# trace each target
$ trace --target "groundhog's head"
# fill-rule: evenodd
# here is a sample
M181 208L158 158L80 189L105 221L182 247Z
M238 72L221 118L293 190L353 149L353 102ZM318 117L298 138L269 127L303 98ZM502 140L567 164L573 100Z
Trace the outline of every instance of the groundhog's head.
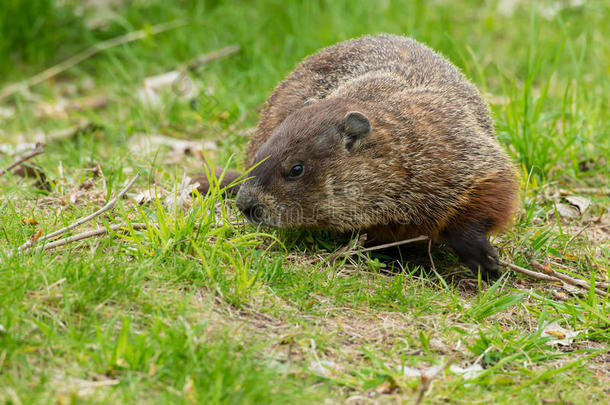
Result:
M366 146L372 130L370 120L362 113L357 111L347 103L335 100L323 100L307 103L300 109L288 116L274 131L268 140L258 150L255 157L255 167L247 174L250 178L242 184L237 197L237 206L251 222L278 227L289 227L300 226L346 230L362 226L363 195L368 193L365 185L378 180L378 174L370 178L366 172L370 167L362 167L367 152L370 148Z

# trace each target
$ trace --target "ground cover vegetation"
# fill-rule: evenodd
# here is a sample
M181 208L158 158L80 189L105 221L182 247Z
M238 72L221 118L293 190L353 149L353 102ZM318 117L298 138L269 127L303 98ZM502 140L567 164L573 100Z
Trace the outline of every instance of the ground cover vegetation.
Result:
M426 403L602 403L610 396L610 301L607 284L610 277L609 146L610 3L603 1L291 1L135 1L7 0L0 7L0 168L4 168L43 141L44 152L0 177L0 400L6 403L397 403L422 401ZM205 195L191 194L184 177L200 174L206 164L243 170L244 150L262 104L275 85L306 55L342 40L378 31L412 36L444 54L478 86L490 103L499 138L521 173L521 208L508 232L492 237L504 262L542 272L551 270L580 281L584 288L565 283L536 280L510 270L491 286L458 264L456 257L443 245L432 246L430 262L426 243L408 244L391 258L388 252L358 253L358 236L258 228L248 224L218 186ZM99 228L106 233L49 249L39 249L51 240L19 250L20 245L71 224L110 202L138 172L141 177L108 211L61 237Z

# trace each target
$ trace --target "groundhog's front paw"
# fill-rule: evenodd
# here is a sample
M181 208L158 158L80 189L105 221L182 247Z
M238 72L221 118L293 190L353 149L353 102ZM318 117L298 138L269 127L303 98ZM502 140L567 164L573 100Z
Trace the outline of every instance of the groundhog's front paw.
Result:
M475 253L471 251L472 255L459 255L462 262L472 270L476 275L480 270L482 279L491 282L496 281L501 275L496 259L497 253L493 247L490 244L489 247L484 247Z
M462 262L476 273L481 272L482 279L491 282L497 280L501 275L497 261L498 255L496 250L489 242L484 232L480 231L474 226L463 229L456 231L446 233L445 237L448 243L457 254Z
M489 281L496 281L501 275L501 274L497 260L498 260L498 255L497 250L486 241L486 246L483 247L482 252L483 257L480 257L480 261L476 263L474 267L470 267L476 272L480 268L482 278Z

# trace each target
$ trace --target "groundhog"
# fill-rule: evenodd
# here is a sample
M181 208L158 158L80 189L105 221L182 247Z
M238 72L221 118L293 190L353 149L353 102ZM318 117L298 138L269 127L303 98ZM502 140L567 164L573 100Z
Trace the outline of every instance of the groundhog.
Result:
M306 58L276 88L268 99L247 151L248 178L239 187L236 199L237 208L253 223L283 228L294 227L366 232L369 242L388 242L426 235L435 241L444 241L455 251L463 263L490 279L498 277L497 253L487 239L488 232L500 230L508 224L517 207L518 183L515 168L497 141L487 105L475 87L446 59L426 46L410 38L383 34L363 37L336 44ZM229 173L229 178L234 179L237 173Z

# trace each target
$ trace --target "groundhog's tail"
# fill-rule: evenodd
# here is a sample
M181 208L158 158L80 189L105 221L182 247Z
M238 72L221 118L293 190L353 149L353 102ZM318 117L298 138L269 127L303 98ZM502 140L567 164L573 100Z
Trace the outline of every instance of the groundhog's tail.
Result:
M236 195L239 190L240 183L229 187L229 186L239 178L242 174L236 171L227 169L226 171L222 168L214 168L214 175L219 183L219 188L222 189L226 188L225 193L232 196ZM210 179L205 175L192 179L192 183L199 182L199 186L197 188L200 194L205 195L208 191L210 187Z

